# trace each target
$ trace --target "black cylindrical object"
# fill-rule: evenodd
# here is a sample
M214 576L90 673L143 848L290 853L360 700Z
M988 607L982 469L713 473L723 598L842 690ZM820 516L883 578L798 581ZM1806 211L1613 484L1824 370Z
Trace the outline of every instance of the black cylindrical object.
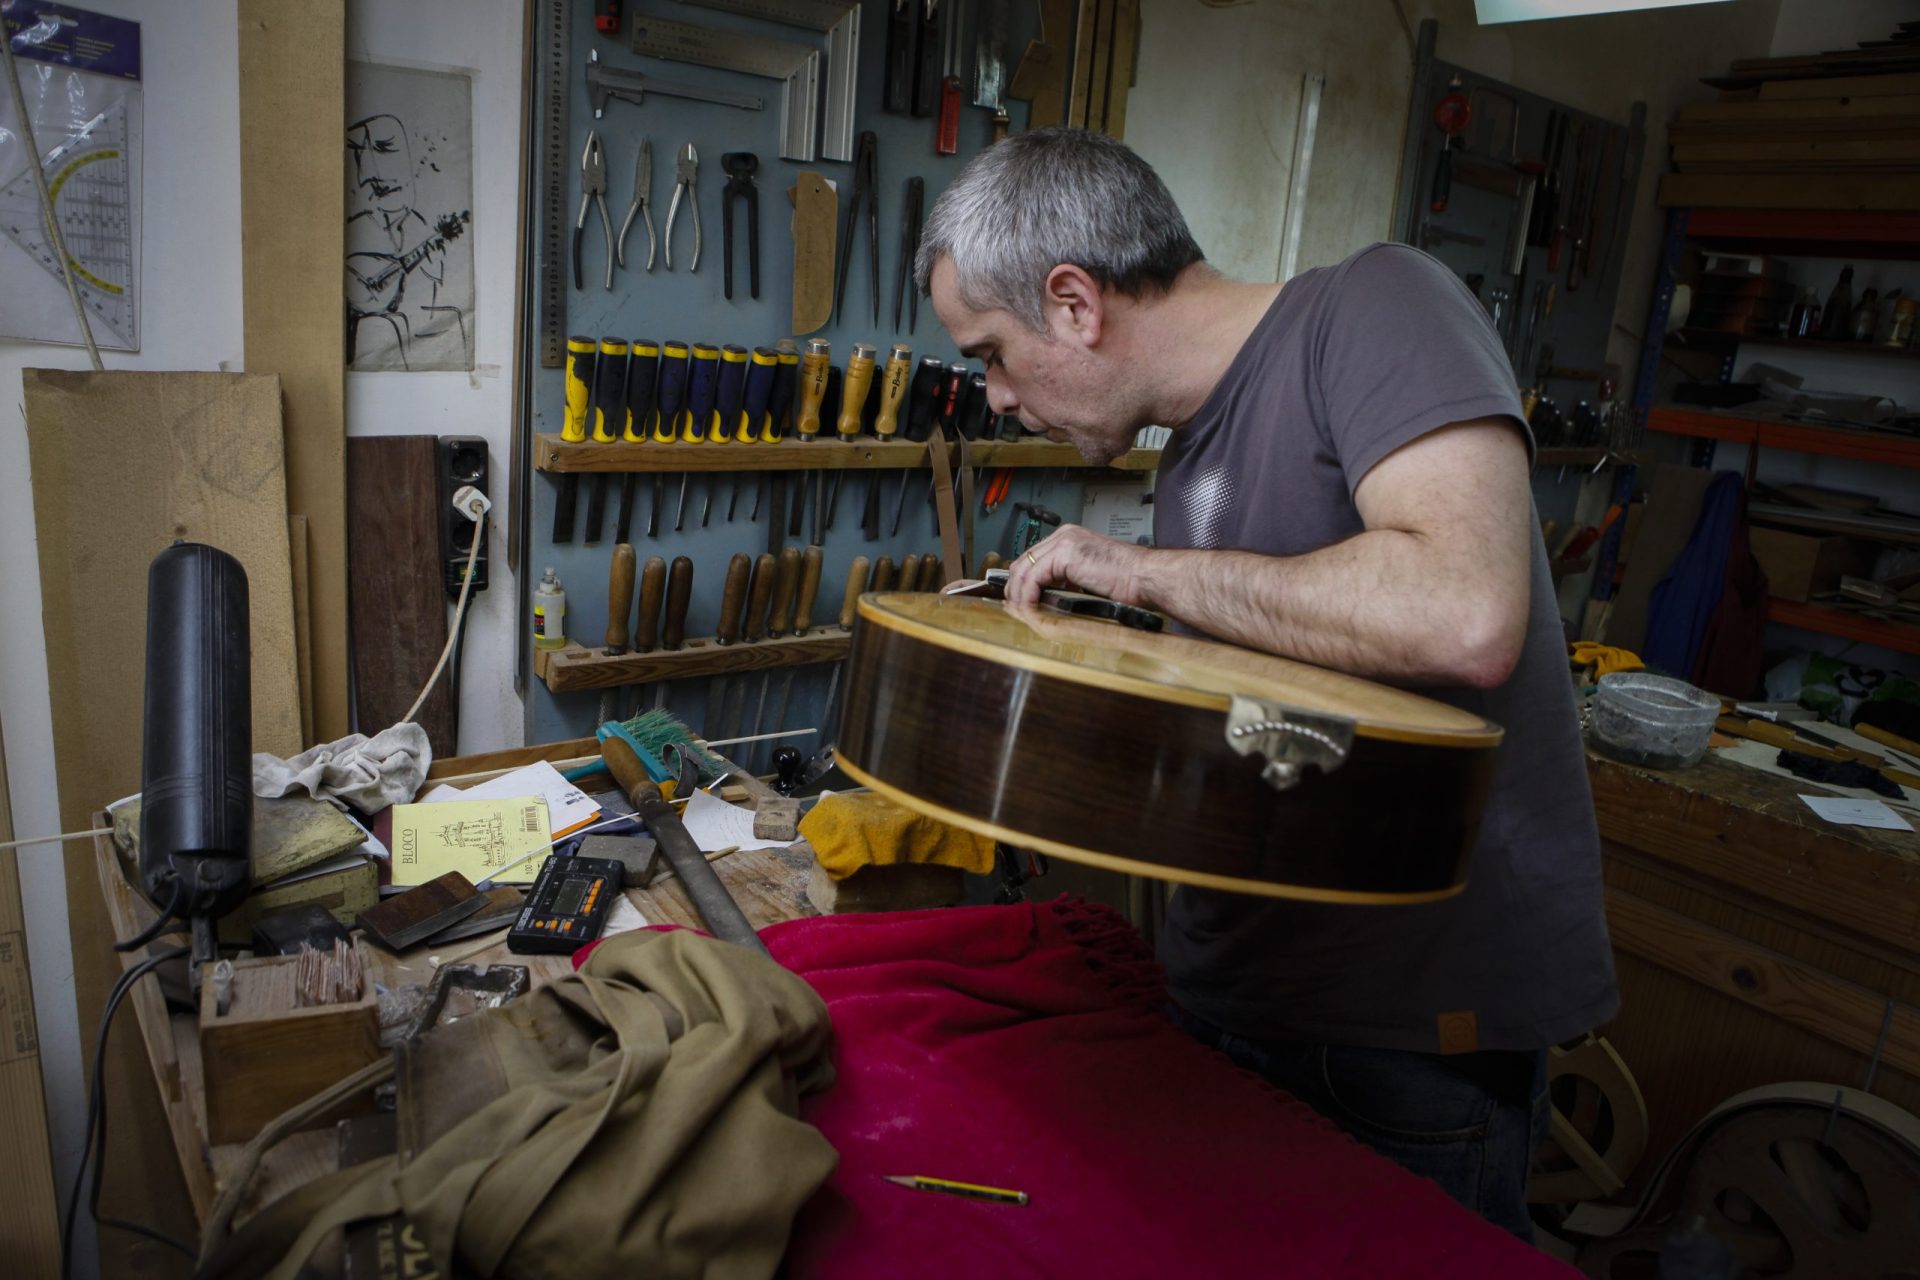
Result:
M171 902L178 916L219 917L248 894L252 805L249 598L246 571L232 555L208 545L177 542L154 557L149 569L143 738L139 876L151 900L164 910Z

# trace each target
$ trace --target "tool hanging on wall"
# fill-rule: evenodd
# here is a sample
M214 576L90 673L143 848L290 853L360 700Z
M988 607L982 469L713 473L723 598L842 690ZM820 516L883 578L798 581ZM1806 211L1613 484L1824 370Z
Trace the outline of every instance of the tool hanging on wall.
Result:
M917 117L932 117L938 112L941 86L939 70L941 62L941 6L954 0L914 0L916 23L915 54L911 114Z
M1453 170L1453 149L1455 140L1467 131L1472 119L1470 99L1462 90L1462 79L1456 75L1451 80L1448 93L1441 98L1434 111L1434 124L1443 133L1443 144L1437 163L1428 207L1432 213L1445 213L1449 207Z
M964 61L962 28L965 0L940 0L943 5L941 41L942 51L942 72L935 149L939 155L957 154L959 119L961 100L961 71Z
M834 301L835 319L844 320L844 305L848 272L852 256L852 247L864 202L868 235L868 262L873 324L879 324L879 286L877 198L877 137L872 131L860 133L857 145L852 195L847 204L837 257L837 275Z
M646 75L636 70L617 68L601 62L597 50L590 50L585 76L588 98L596 119L601 118L612 99L618 97L637 106L643 105L646 94L656 94L756 111L764 109L764 100L757 96L732 93Z
M622 439L626 415L625 393L629 361L629 343L618 339L603 338L599 340L594 370L591 439L598 444L616 444ZM601 471L594 474L588 504L583 541L585 545L595 545L601 540L608 473Z
M602 228L607 252L604 287L611 291L615 259L615 242L605 199L606 177L604 153L597 130L589 130L581 159L581 200L572 235L572 255L574 286L575 290L584 290L582 254L587 217L590 207L597 211Z
M911 336L917 324L917 307L919 291L915 285L914 275L922 228L925 181L916 174L907 180L901 227L901 236L894 294L893 328L897 333L900 329L902 302L906 302L908 321L907 331Z
M621 433L622 442L632 446L646 443L650 432L660 355L659 343L650 339L638 339L633 342L627 366L624 422ZM639 475L629 470L623 476L620 508L616 523L616 542L628 542Z
M693 144L685 143L679 150L676 157L676 185L664 231L664 264L669 271L673 270L673 231L683 194L686 198L692 227L692 255L687 268L689 272L697 272L701 246L701 224L697 201L698 156Z
M1070 70L1070 43L1074 0L1040 0L1040 31L1028 42L1008 84L1005 96L1029 102L1028 127L1034 129L1061 124L1065 119L1067 78Z
M815 158L823 54L816 48L739 31L728 31L638 14L632 23L631 48L638 54L781 81L781 158L810 164Z
M899 431L899 415L913 371L912 352L905 344L895 344L882 373L879 401L874 423L875 436L884 443L893 440ZM863 537L870 542L879 539L881 482L885 472L874 471L869 473L862 518ZM906 483L906 472L902 472L902 485Z
M564 379L565 407L561 435L564 442L581 443L587 439L598 344L592 337L576 336L568 337ZM559 544L572 543L579 473L569 472L562 475L556 499L551 542Z
M834 306L835 237L837 229L838 193L822 174L802 171L788 194L794 210L791 222L794 251L791 327L796 335L804 335L824 327L832 317Z
M571 0L549 0L542 6L533 64L528 71L540 84L539 128L540 180L539 309L541 368L559 368L565 364L566 293L565 278L567 167L572 157L568 142Z
M887 0L888 18L885 48L882 102L884 111L898 115L909 115L912 111L914 71L917 59L917 38L922 0Z
M730 559L724 580L718 625L714 639L719 646L728 647L740 640L742 633L742 614L748 595L752 559L744 553L736 553ZM726 736L724 723L726 711L729 678L723 673L709 680L707 711L703 727L709 740Z
M615 255L620 267L626 269L627 263L624 253L624 243L630 228L636 217L643 219L648 239L648 249L645 270L651 272L654 266L657 244L650 206L650 194L652 155L650 138L643 136L636 147L634 189L630 205L624 217L615 242Z
M1010 0L983 0L980 19L976 25L973 93L972 102L974 106L997 112L1003 111L1006 82L1007 37Z
M861 4L838 0L678 0L682 3L825 33L828 41L826 64L826 100L821 153L826 159L843 162L853 158L853 127L858 78Z
M722 170L728 175L723 194L723 248L725 255L723 278L723 296L729 301L733 299L734 227L733 212L736 200L744 202L747 243L749 291L751 298L758 300L760 292L757 186L753 180L759 166L758 156L747 152L724 152L721 159Z

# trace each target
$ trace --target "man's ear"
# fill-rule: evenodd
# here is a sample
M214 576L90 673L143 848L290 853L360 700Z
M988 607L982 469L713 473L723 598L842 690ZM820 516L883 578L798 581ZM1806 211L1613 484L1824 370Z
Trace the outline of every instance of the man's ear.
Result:
M1104 299L1100 286L1083 268L1070 264L1059 264L1049 272L1044 289L1044 301L1050 331L1056 339L1070 339L1086 347L1096 346L1101 338L1104 321Z

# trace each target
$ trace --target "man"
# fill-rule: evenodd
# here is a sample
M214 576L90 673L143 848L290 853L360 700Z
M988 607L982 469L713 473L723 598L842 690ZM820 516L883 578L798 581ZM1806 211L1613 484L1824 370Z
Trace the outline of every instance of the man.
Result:
M1101 465L1122 454L1144 425L1171 427L1155 499L1155 548L1141 548L1067 525L1010 566L1007 599L1033 603L1045 587L1063 583L1159 610L1214 638L1405 686L1475 712L1507 729L1465 892L1446 902L1402 907L1325 905L1181 888L1171 904L1162 955L1181 1022L1496 1223L1531 1239L1524 1197L1528 1160L1545 1131L1544 1050L1607 1019L1618 1005L1601 907L1598 846L1555 601L1530 499L1530 439L1502 347L1473 296L1436 261L1406 246L1379 245L1280 285L1234 282L1208 267L1159 177L1124 145L1096 134L1052 128L1013 136L974 159L932 209L915 269L960 349L985 362L992 406Z

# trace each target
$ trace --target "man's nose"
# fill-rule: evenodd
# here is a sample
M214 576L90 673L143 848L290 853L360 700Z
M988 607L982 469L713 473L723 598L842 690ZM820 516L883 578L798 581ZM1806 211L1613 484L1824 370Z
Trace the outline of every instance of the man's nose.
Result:
M988 401L995 414L1006 415L1017 415L1019 408L1018 398L1007 385L1003 377L996 376L995 371L989 369L987 383Z

